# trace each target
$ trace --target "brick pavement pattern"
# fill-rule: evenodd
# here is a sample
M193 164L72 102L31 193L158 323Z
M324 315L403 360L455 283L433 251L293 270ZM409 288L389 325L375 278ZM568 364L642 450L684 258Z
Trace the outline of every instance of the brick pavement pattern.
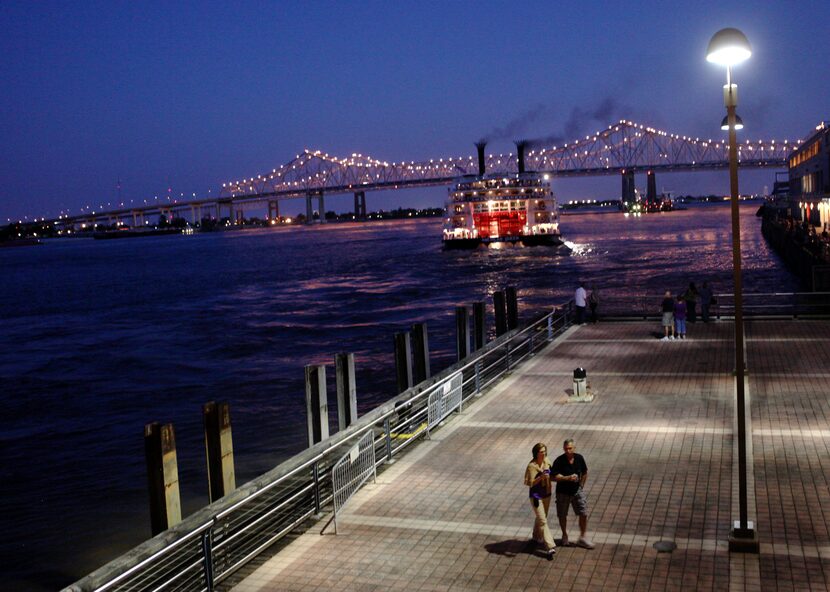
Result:
M800 321L754 321L746 323L749 407L752 419L750 519L756 522L761 545L760 555L729 554L727 542L731 521L738 517L734 431L733 324L726 322L689 325L687 341L659 341L659 323L602 323L574 328L433 433L433 439L418 444L358 493L338 520L338 536L311 529L254 570L233 588L236 592L346 590L353 591L547 590L830 590L830 367L830 322ZM546 442L552 460L570 436L589 465L590 535L597 548L560 547L551 562L528 543L533 521L522 479L534 442ZM572 369L583 366L596 397L592 403L567 403ZM674 541L677 550L659 554L651 545L660 540ZM558 540L560 531L552 506L549 525ZM570 540L578 537L576 518L569 517Z

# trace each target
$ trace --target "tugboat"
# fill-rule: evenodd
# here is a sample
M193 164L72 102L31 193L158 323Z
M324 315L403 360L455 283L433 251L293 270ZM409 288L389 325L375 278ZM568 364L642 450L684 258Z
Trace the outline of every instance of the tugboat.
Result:
M517 143L519 173L484 175L484 144L479 142L479 175L468 175L461 178L449 192L443 234L444 249L474 248L482 244L499 243L521 243L527 246L547 245L556 246L563 244L558 227L559 219L556 201L551 191L550 182L541 174L524 171L524 143Z

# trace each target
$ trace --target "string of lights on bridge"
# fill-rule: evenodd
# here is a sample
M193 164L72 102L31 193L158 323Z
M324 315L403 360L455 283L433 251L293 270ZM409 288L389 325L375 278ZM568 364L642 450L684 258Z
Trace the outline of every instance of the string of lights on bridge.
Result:
M337 157L321 151L307 149L287 164L264 175L223 183L223 194L236 197L265 192L265 185L278 181L272 187L272 191L318 187L334 175L343 175L343 168L363 169L368 172L354 174L354 183L343 183L348 186L356 188L382 179L385 171L398 169L405 173L447 172L449 166L459 168L457 175L471 172L476 164L476 156L464 156L436 159L420 162L413 161L389 162L355 153L348 157ZM583 157L588 157L590 153L585 146L606 139L623 128L635 130L634 137L639 138L650 135L705 148L726 149L726 140L714 140L675 134L626 120L621 120L603 130L587 136L582 140L530 150L527 155L527 160L548 163L558 154L566 158L573 158L581 152ZM747 140L739 148L739 154L749 151L761 153L779 151L788 151L795 148L801 142L782 141ZM497 156L491 153L487 158L497 167L507 164L516 159L515 153L501 153ZM315 159L337 167L313 172L304 170ZM616 147L606 145L601 147L604 152L613 151ZM656 156L665 159L671 158L666 151ZM292 172L305 172L306 176L292 177ZM631 138L623 137L622 144L631 143ZM610 168L610 157L605 157L606 168ZM690 164L697 165L693 159Z
M387 186L394 188L405 184L407 175L417 175L419 179L426 175L439 175L441 179L477 172L477 158L472 155L416 161L389 162L354 153L347 157L337 157L319 150L306 149L291 161L267 174L224 183L217 197L210 189L201 199L192 191L192 199L185 199L185 193L174 199L168 194L166 200L170 206L184 207L191 202L222 198L243 198L266 192L266 184L274 194L278 191L288 192L314 188L322 190L329 179L340 175L342 182L337 186L356 189L388 180ZM726 150L726 139L714 140L671 133L628 120L623 119L605 129L559 146L536 147L532 141L526 158L537 168L552 168L557 158L561 161L584 162L592 158L599 158L597 164L611 169L611 153L632 144L632 139L643 139L647 136L662 138L696 147ZM797 147L802 141L747 140L739 146L739 159L744 152L760 153L787 152ZM160 205L165 202L156 195L152 200L146 199L138 203L134 200L120 202L117 207L106 201L106 207L115 208L143 209ZM108 214L103 203L97 208L87 204L74 217L69 210L61 210L58 220L87 215L94 216ZM489 168L508 166L517 159L514 153L491 154L487 156ZM605 144L599 147L606 156L593 154L589 148L598 142L607 140L620 132L634 132L632 137L622 135L621 146ZM306 169L315 160L323 164L315 172ZM652 155L661 159L670 160L667 151ZM46 216L32 221L46 221ZM684 150L682 144L676 152Z

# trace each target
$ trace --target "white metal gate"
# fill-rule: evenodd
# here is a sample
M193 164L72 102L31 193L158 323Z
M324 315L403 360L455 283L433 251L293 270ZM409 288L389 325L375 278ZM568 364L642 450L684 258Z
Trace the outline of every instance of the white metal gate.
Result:
M428 404L428 415L427 434L429 435L431 429L438 425L450 413L457 408L461 411L462 401L462 395L463 377L460 370L448 378L429 395Z
M333 502L334 512L333 518L335 533L337 535L337 515L351 498L371 476L376 483L376 469L374 439L374 433L370 430L332 467Z

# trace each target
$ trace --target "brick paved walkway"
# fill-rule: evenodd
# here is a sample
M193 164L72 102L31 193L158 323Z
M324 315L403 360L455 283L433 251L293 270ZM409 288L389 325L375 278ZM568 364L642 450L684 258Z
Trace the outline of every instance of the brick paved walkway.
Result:
M655 323L601 324L576 328L437 431L363 489L338 521L340 535L319 536L319 527L299 537L233 588L237 591L390 590L826 590L830 589L830 348L830 323L811 321L755 321L746 327L754 484L750 491L750 519L756 521L761 543L761 555L730 554L726 546L730 523L738 515L733 457L734 387L732 376L732 323L691 324L687 341L659 342ZM589 466L590 531L597 549L561 548L550 562L527 546L533 521L522 479L533 443L544 440L554 455L565 437L574 437ZM572 369L583 365L598 398L591 404L566 403ZM674 553L658 553L651 545L660 539L677 543ZM552 511L550 525L556 539L560 530ZM572 516L571 539L579 533Z

